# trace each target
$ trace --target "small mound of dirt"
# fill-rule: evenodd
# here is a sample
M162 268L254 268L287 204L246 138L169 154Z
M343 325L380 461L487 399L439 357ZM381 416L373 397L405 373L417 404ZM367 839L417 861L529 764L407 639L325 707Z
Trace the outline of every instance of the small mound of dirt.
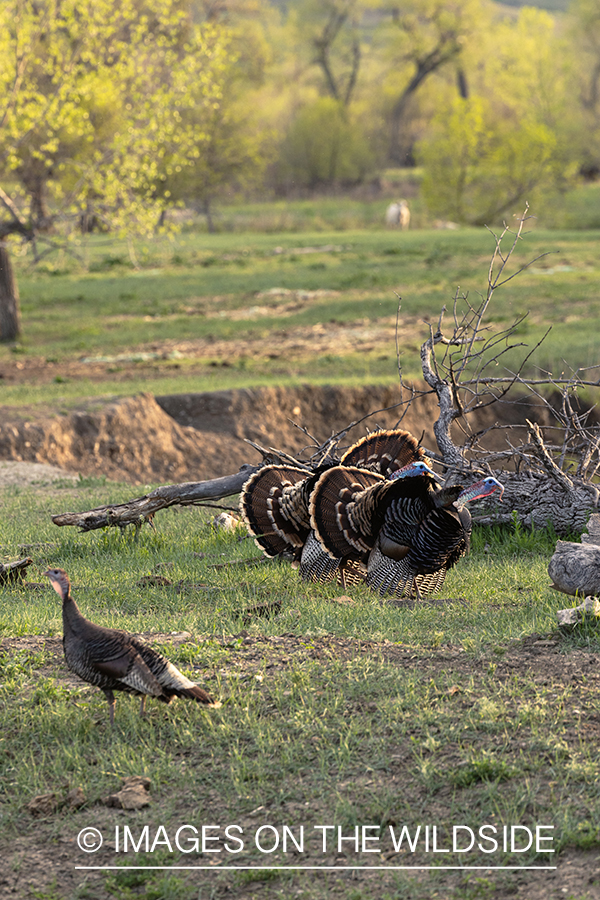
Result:
M74 413L49 419L0 426L0 458L48 464L69 472L87 475L104 475L113 480L137 483L195 480L212 477L214 449L195 429L179 425L160 407L152 395L143 394L107 406L98 412ZM225 473L237 470L235 461L224 459ZM207 456L210 461L208 467L204 465Z

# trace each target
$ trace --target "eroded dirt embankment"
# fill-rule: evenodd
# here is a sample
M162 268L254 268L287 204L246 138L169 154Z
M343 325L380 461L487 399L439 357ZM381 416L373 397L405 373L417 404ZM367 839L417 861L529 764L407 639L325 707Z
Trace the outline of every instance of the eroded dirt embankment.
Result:
M142 394L107 405L98 410L21 422L0 422L0 459L50 464L81 475L100 475L134 484L198 481L235 473L244 462L257 463L261 456L245 439L295 455L311 443L309 436L292 423L296 423L321 442L355 422L360 422L350 430L343 443L348 445L373 428L395 426L402 413L396 386L368 386L360 388L306 386L295 388L262 388L157 396ZM496 405L470 417L470 428L476 430L488 428L496 422L504 426L524 423L527 417L548 425L548 410L526 402ZM414 401L401 425L423 440L425 446L436 447L432 428L438 414L436 397L430 395ZM505 431L494 432L493 444L505 447Z

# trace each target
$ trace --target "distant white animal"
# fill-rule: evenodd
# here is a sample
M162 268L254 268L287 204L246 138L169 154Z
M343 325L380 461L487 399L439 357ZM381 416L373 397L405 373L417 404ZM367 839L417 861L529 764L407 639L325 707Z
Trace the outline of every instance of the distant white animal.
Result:
M406 200L399 200L390 204L386 211L385 218L386 224L391 227L398 227L403 230L408 230L410 222L410 211Z

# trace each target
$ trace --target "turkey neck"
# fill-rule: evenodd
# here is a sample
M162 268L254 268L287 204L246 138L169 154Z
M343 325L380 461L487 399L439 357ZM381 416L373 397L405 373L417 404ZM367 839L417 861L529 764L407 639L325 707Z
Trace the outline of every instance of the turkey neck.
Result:
M69 590L63 600L62 614L63 620L63 633L65 637L70 636L78 636L82 634L85 628L87 621L80 611Z

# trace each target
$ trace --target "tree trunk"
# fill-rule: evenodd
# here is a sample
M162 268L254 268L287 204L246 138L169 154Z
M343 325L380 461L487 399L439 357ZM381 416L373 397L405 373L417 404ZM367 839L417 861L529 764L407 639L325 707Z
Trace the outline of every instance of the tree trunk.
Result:
M440 38L439 44L427 55L414 60L415 72L407 85L392 107L390 121L391 137L389 151L389 158L393 163L403 164L402 155L400 148L400 131L409 102L423 81L431 74L447 63L450 59L460 52L460 45L453 41L450 45L446 46L448 38Z
M212 214L211 202L210 199L204 199L203 211L206 217L208 233L212 234L216 231Z
M18 291L10 258L6 246L0 242L0 341L12 341L17 339L21 334Z

